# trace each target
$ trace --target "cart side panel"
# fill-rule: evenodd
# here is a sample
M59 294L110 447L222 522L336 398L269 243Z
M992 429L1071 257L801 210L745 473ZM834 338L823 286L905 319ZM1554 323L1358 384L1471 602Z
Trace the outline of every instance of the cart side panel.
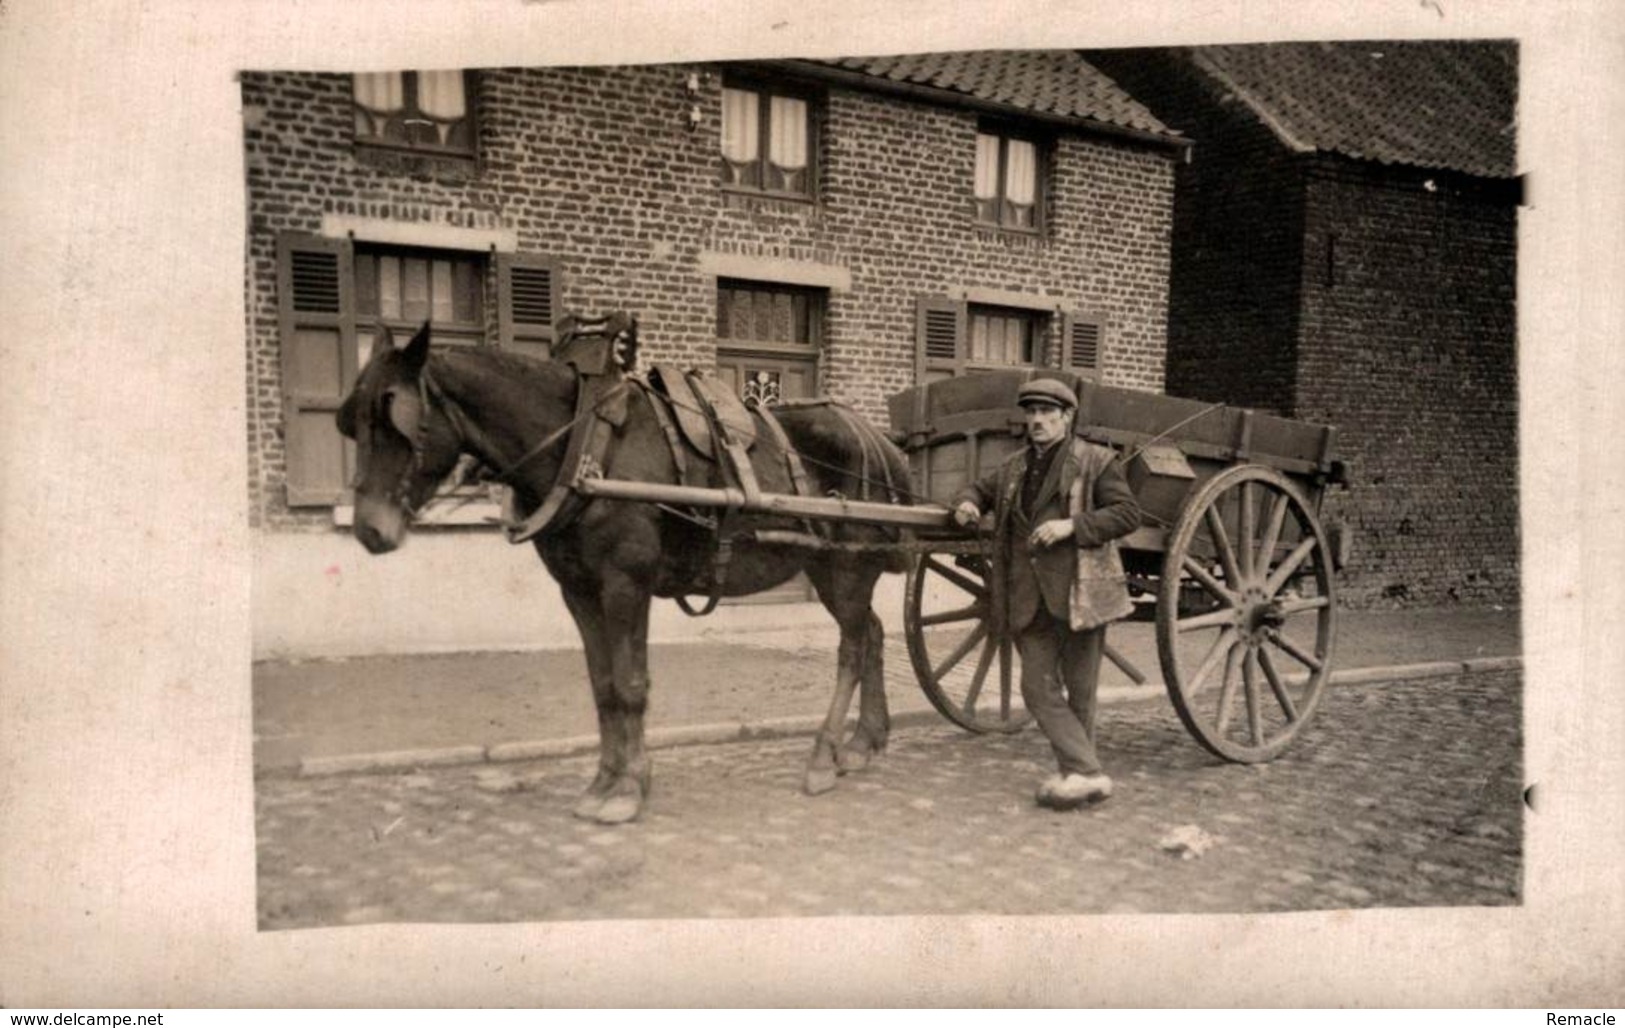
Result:
M1318 508L1324 475L1331 469L1333 436L1331 428L1218 404L1108 386L1057 371L1013 370L971 375L934 382L893 395L890 400L891 422L906 452L931 454L916 458L915 471L922 492L941 503L968 479L1020 445L1021 417L1016 398L1022 384L1038 376L1053 376L1068 382L1079 395L1078 435L1130 455L1149 445L1173 447L1190 463L1193 474L1184 493L1226 468L1246 461L1270 466L1287 475ZM1179 495L1170 500L1152 498L1153 512L1170 520L1177 516ZM968 425L978 432L973 448L962 434Z
M958 491L996 466L1024 444L1020 418L1012 419L1010 409L966 412L940 419L932 434L905 444L916 492L945 507Z
M1105 386L1061 371L1012 370L962 376L906 390L890 397L889 410L893 427L915 444L939 432L942 419L975 412L1014 411L1020 385L1043 374L1067 381L1080 397L1079 424L1122 446L1164 435L1188 451L1233 464L1247 459L1289 471L1308 464L1323 469L1329 465L1331 435L1327 427L1227 406L1125 388Z

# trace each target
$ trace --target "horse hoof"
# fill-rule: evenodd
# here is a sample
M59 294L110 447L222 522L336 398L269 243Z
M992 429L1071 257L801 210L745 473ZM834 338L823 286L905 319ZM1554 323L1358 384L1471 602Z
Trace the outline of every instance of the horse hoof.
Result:
M602 794L590 792L581 797L574 807L572 812L575 817L585 820L597 820L601 809L606 802Z
M836 785L837 773L834 769L824 768L808 769L804 781L804 790L807 795L812 796L820 795L833 789Z
M873 757L873 751L865 746L848 745L841 750L838 759L840 774L862 772L868 768Z
M601 824L621 824L630 822L640 817L642 802L639 796L623 794L611 797L597 810L594 820Z

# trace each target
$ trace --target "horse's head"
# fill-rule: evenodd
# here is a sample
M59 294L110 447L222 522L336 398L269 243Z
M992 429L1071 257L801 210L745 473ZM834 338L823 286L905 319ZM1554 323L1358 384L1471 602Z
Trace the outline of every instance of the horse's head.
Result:
M337 414L339 431L356 442L354 534L373 554L390 552L401 544L413 513L428 501L459 460L461 439L443 410L433 401L426 371L430 352L430 327L426 321L405 348L396 349L388 329L381 330L372 356Z

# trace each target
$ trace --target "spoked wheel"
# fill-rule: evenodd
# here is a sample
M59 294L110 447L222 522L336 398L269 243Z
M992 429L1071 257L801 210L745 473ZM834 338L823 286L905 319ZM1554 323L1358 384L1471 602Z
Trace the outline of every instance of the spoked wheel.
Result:
M906 586L905 629L910 659L920 685L931 703L948 719L969 730L982 733L1019 731L1031 718L1019 701L1017 659L1012 641L996 631L992 617L992 593L988 578L989 559L983 553L946 551L922 553L909 570Z
M1315 713L1331 670L1335 625L1332 556L1318 519L1294 486L1273 468L1244 464L1213 476L1188 498L1165 554L1157 623L1159 655L1169 696L1186 728L1208 750L1231 761L1253 763L1270 760L1285 749Z

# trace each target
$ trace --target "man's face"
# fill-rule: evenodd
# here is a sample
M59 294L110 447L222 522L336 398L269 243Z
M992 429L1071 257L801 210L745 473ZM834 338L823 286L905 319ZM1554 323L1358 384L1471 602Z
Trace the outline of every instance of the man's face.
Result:
M1069 412L1062 407L1045 403L1028 403L1024 407L1027 430L1030 441L1039 446L1046 446L1064 437L1069 422Z

